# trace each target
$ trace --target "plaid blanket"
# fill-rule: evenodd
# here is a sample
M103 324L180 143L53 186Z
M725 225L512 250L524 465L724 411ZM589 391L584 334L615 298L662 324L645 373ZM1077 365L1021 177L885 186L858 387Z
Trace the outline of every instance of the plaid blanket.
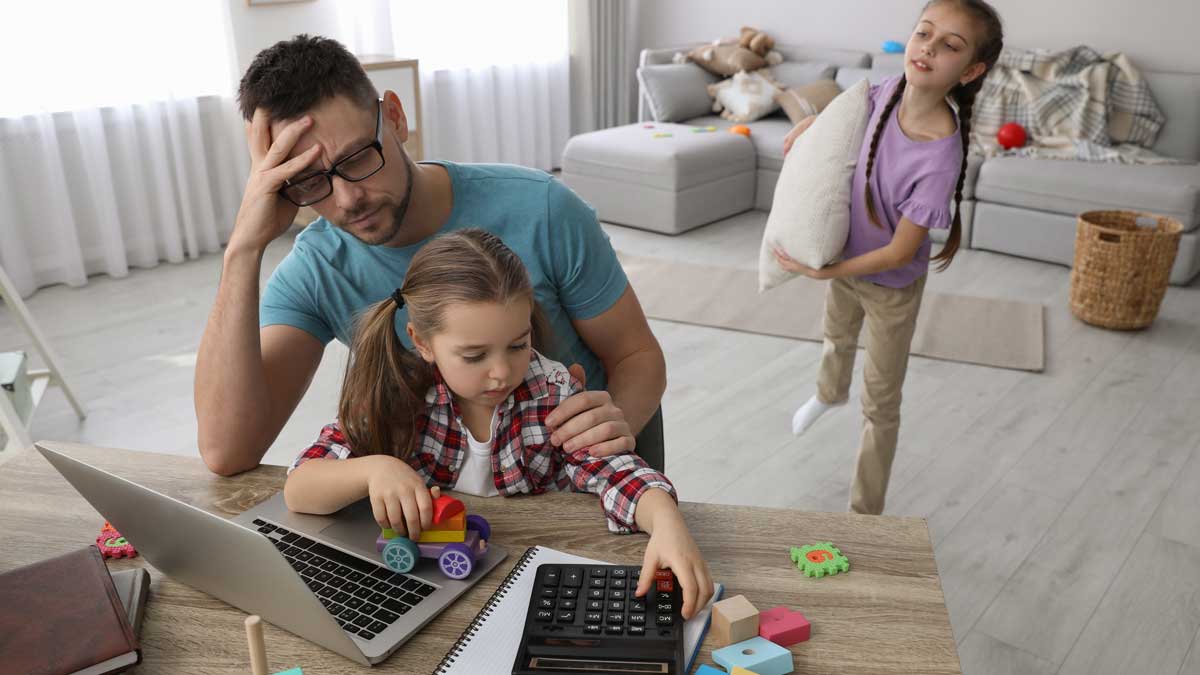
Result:
M1165 121L1165 117L1154 100L1146 82L1123 54L1101 55L1089 47L1079 46L1058 52L1042 50L1005 50L994 68L987 75L973 111L970 151L987 156L1004 154L1043 158L1132 163L1175 163L1179 161L1149 151ZM1020 123L1027 131L1031 141L1023 148L1003 151L996 140L996 133L1001 125L1009 121Z

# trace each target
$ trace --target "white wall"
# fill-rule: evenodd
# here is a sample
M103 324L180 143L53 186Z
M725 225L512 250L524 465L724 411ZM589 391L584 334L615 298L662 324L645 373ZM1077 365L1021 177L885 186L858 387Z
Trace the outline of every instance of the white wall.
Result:
M781 42L847 48L876 53L884 40L905 41L919 14L924 0L839 0L816 2L793 0L651 0L637 3L639 18L639 48L671 46L735 36L742 25L751 25L767 32ZM1200 29L1200 2L1195 0L991 0L1005 22L1006 46L1062 48L1084 43L1102 52L1123 51L1142 69L1200 72L1200 53L1196 39Z
M288 39L297 34L306 33L341 39L337 10L335 4L336 0L311 0L284 4L248 6L247 0L228 0L236 61L234 82L236 86L257 53L279 41Z

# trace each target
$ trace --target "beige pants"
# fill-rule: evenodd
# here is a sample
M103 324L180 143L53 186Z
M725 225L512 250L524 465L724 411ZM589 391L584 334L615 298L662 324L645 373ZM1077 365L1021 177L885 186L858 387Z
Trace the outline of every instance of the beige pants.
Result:
M901 391L906 373L909 351L927 277L923 276L906 288L894 289L856 278L834 279L828 287L824 323L824 350L818 380L818 398L826 404L842 403L848 399L859 333L866 318L864 385L862 400L864 426L850 498L850 509L856 513L882 514L892 464L896 449L900 419Z

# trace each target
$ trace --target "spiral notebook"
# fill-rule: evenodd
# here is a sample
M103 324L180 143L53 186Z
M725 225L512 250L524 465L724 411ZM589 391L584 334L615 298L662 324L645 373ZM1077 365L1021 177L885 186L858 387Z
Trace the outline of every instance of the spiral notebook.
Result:
M606 562L577 556L541 546L535 546L527 549L436 669L433 675L510 675L524 628L526 611L535 580L535 571L540 564L551 563L585 566L595 564L611 564ZM710 621L712 603L719 600L724 586L714 583L714 594L708 605L684 624L685 640L685 653L689 654L686 672L690 671Z

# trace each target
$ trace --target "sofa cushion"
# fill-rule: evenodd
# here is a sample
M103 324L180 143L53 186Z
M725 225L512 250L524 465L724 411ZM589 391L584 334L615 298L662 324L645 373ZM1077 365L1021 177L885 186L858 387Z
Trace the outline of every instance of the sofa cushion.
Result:
M743 137L723 130L697 132L695 127L677 124L657 123L649 127L638 123L577 135L569 140L564 150L562 165L563 173L597 177L625 183L636 183L675 192L738 174L752 174L756 168L753 148Z
M712 100L707 91L708 86L720 79L693 63L643 66L637 70L637 77L648 100L652 119L664 122L675 122L711 112Z
M1043 211L1071 215L1094 209L1129 209L1164 215L1180 220L1186 231L1194 230L1200 222L1200 164L1162 165L1131 165L1110 163L1037 159L1017 157L996 157L983 162L975 188L976 200Z
M803 86L821 80L831 80L835 77L837 70L836 66L823 62L795 62L785 61L768 69L771 76L781 89L785 89Z
M1143 75L1155 99L1167 119L1152 149L1156 152L1169 156L1183 159L1200 160L1200 78L1200 74L1172 73L1145 71Z
M757 157L757 168L780 172L783 164L783 140L794 125L784 116L772 116L746 124L751 130L750 139ZM723 132L735 123L711 115L688 120L687 124L703 127L715 126Z

